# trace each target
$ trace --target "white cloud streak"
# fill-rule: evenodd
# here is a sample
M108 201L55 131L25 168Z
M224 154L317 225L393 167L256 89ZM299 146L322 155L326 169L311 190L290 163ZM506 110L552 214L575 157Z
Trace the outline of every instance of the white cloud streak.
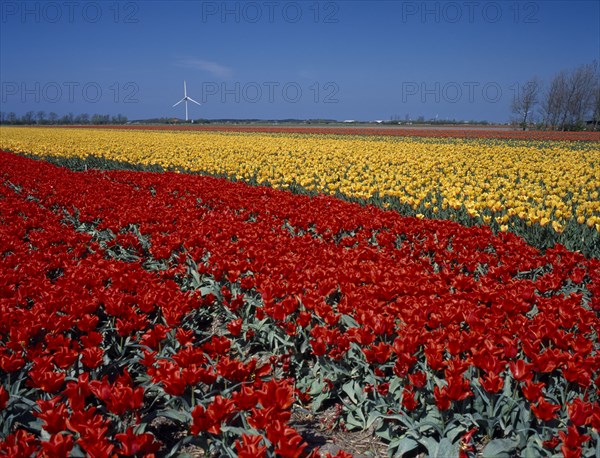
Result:
M233 74L233 70L228 67L215 62L194 58L185 58L187 59L182 59L177 62L177 66L184 67L194 69L210 73L213 77L227 79L225 78L230 78Z

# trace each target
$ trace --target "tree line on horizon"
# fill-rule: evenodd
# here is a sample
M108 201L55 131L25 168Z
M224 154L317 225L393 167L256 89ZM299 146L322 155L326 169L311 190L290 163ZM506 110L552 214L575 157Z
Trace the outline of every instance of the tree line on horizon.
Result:
M600 70L597 60L589 64L582 64L570 70L561 70L546 84L539 78L535 76L522 86L520 91L515 95L511 105L511 111L514 116L512 120L513 124L523 129L534 128L550 130L572 131L589 130L600 130Z
M114 116L107 114L92 114L84 113L76 115L73 113L69 113L62 116L54 112L47 113L42 110L36 112L32 111L26 112L22 117L13 112L0 112L0 123L14 125L101 125L116 124L127 124L128 118L121 114Z

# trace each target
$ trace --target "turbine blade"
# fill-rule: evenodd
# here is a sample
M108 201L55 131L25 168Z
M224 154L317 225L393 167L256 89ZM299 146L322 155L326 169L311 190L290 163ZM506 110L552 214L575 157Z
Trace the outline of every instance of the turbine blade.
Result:
M202 105L201 104L190 97L187 97L188 100L198 105Z
M186 81L184 81L184 99L187 95L186 88Z
M172 106L174 107L185 101L185 99L182 99L175 104Z

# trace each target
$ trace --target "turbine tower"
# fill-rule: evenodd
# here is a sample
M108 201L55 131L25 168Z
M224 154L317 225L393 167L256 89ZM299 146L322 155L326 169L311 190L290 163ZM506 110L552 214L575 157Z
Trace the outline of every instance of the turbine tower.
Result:
M201 104L196 101L187 95L186 83L184 80L184 97L179 101L175 104L172 106L174 107L178 105L183 102L185 103L185 111L186 115L185 117L186 123L188 120L188 101L192 102L200 106Z

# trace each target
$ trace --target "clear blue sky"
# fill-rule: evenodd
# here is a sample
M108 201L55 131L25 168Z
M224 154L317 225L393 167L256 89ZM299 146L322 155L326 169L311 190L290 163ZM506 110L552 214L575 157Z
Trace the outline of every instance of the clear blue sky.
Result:
M123 114L130 119L169 116L184 117L184 106L172 107L183 95L183 80L187 81L189 95L204 105L190 105L190 118L321 118L369 120L424 116L428 118L483 119L505 123L510 116L509 104L518 86L536 74L547 83L556 72L600 59L600 1L457 1L451 2L393 1L263 1L249 2L227 1L90 1L1 1L0 55L1 111L23 114L27 111Z

